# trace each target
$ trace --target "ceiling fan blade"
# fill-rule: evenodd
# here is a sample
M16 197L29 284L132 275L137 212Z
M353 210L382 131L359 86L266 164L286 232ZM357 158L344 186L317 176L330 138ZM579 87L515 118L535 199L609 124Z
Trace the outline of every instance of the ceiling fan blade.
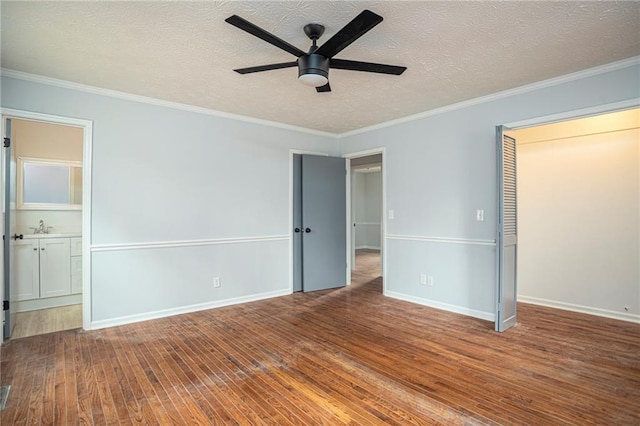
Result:
M246 74L265 71L286 68L293 67L297 67L297 62L287 62L285 63L281 63L264 65L244 68L238 69L233 70L241 74Z
M329 83L326 83L326 84L322 86L316 87L316 91L319 93L327 92L331 92L331 88Z
M330 68L348 70L360 71L396 75L402 74L406 69L406 67L383 64L337 59L330 59Z
M253 35L269 43L298 57L303 56L305 52L292 45L250 22L236 15L233 15L225 20L225 21L232 25Z
M382 17L368 10L365 10L356 17L314 52L330 59L382 21Z

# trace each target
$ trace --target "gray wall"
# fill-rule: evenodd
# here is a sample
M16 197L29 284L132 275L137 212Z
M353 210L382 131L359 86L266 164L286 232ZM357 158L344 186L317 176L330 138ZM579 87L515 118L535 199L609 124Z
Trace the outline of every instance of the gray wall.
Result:
M640 97L638 65L634 66L459 109L392 126L343 137L338 143L332 138L158 106L2 77L2 107L93 120L92 287L94 325L102 326L166 315L184 310L288 293L289 287L289 148L334 154L355 152L385 146L387 208L395 210L395 219L387 221L386 249L387 294L488 319L493 318L495 255L494 238L496 223L495 125ZM419 286L421 272L434 277L434 287ZM212 241L231 237L239 242L198 245L201 240ZM475 209L485 209L485 222L475 222ZM222 288L213 289L212 277L221 276ZM253 237L284 237L266 241L251 241ZM184 246L158 247L179 242Z
M194 308L289 292L289 225L290 149L302 149L336 154L337 141L333 138L159 106L2 77L2 107L93 120L92 283L93 323L98 326L107 325L175 313L186 307ZM236 239L235 243L197 245L203 240L217 240L226 238ZM252 237L282 237L271 241L251 242ZM222 285L217 290L213 288L213 276L220 276ZM183 242L185 246L161 248L158 244L173 244Z
M386 172L387 209L394 210L394 219L386 221L386 294L487 319L494 319L495 245L490 243L495 239L496 223L496 191L495 126L508 123L632 99L640 97L640 70L637 64L625 68L530 91L432 115L419 119L343 137L340 141L340 152L351 153L385 146L384 165ZM420 286L420 273L433 276L434 287ZM476 209L485 209L485 222L476 222Z

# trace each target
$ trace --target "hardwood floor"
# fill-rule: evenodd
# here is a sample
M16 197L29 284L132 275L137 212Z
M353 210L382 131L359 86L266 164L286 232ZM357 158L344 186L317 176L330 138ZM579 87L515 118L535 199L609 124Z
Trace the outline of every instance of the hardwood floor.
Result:
M24 312L16 313L14 318L15 324L12 332L11 339L13 340L21 338L64 330L76 329L82 327L82 304Z
M381 275L381 258L379 250L363 249L358 249L356 252L355 270L352 271L352 282L357 283L374 283L374 280Z
M3 424L135 424L289 424L312 425L328 424L397 425L561 424L640 425L640 325L524 304L520 304L519 325L503 334L492 332L493 323L383 297L380 279L372 272L358 271L358 283L343 289L306 293L89 332L65 331L11 341L2 350L1 385L12 385L6 408L1 414Z

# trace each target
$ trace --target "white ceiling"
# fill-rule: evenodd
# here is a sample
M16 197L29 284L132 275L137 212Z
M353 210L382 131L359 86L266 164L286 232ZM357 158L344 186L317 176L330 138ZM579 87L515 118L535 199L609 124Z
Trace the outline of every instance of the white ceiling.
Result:
M334 133L341 133L403 117L485 95L635 56L640 54L640 2L570 1L532 2L339 1L95 2L1 2L1 64L4 68L236 114ZM246 75L237 74L231 69L296 60L293 56L224 22L229 15L237 14L305 51L311 43L301 30L306 23L315 22L327 26L320 45L365 8L384 17L384 21L335 57L408 66L404 75L394 76L331 69L330 80L333 92L321 94L297 82L297 68L291 68Z

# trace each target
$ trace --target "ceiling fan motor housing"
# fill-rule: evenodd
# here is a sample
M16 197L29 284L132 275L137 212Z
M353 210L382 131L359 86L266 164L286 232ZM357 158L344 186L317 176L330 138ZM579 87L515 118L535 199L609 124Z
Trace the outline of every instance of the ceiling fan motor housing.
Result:
M329 59L321 55L311 53L298 58L298 66L299 70L298 77L308 74L315 74L320 75L328 79Z

